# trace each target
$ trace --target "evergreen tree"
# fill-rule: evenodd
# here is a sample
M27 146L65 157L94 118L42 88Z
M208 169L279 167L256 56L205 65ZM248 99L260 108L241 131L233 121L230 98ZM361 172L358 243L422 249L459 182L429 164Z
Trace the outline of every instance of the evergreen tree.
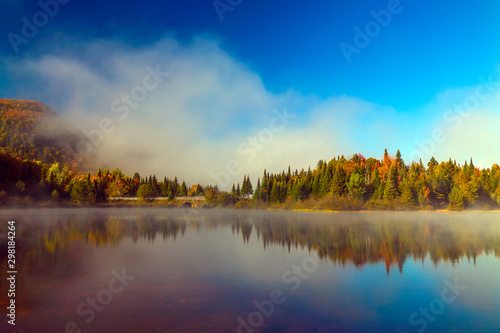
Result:
M258 180L257 184L256 189L253 196L253 200L259 200L261 197L261 191L260 178L258 178Z
M395 176L395 166L391 167L391 168L387 178L384 190L383 198L386 200L391 200L397 197L398 193L397 192L397 185L394 180Z
M352 173L351 176L347 186L349 193L353 198L361 200L363 196L366 191L365 182L365 177L358 173Z
M398 166L399 169L400 167L400 169L405 167L404 162L401 155L399 148L397 151L396 158L396 162Z
M260 199L264 201L264 202L268 202L269 198L269 184L268 177L266 171L267 170L264 170L263 181L262 179L261 190L261 194Z
M247 188L246 193L243 194L252 195L253 193L253 187L249 176L247 176Z
M279 183L275 183L272 188L270 196L270 202L272 203L276 203L280 201L280 187Z
M169 189L168 182L165 176L162 185L161 183L160 192L160 196L163 197L168 197L170 192Z
M428 164L428 171L430 175L431 173L431 176L434 172L434 169L438 164L437 160L432 156L431 159Z
M374 169L371 175L371 186L373 193L371 194L373 199L381 199L383 195L383 189L382 184L383 186L382 180L380 176L378 165L375 165Z
M244 177L242 184L241 190L241 194L246 195L248 191L247 183L247 179L245 174Z
M332 179L332 167L334 166L328 165L323 165L319 182L319 196L324 196L330 192Z
M333 178L331 184L331 192L335 195L341 197L347 194L347 176L341 164L338 164L333 175Z
M187 196L187 191L188 193L187 187L185 182L183 181L181 186L180 187L179 192L177 195L175 189L177 181L177 178L175 178L175 180L171 190L172 196L175 197L178 195L179 196Z
M314 178L314 179L312 187L312 192L314 196L319 197L320 191L320 173L317 173Z
M403 183L401 198L403 202L410 206L413 206L415 203L412 190L410 183L408 179L406 179Z
M171 188L172 194L174 197L179 196L186 196L188 191L185 182L183 182L184 188L182 192L183 194L178 193L180 188L179 185L177 177L175 177L173 183L171 184Z

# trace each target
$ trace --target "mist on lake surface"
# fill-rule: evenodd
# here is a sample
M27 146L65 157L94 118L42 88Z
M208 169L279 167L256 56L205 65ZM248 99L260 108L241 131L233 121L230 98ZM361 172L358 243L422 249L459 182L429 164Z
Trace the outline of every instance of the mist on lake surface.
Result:
M17 264L16 329L41 332L115 332L285 332L298 331L333 332L454 332L476 330L493 333L500 324L497 313L500 308L500 213L388 212L320 213L277 211L115 208L79 209L32 209L0 211L2 219L1 269L7 272L6 221L16 220ZM7 318L1 316L0 329L8 331ZM2 283L0 293L6 295L8 287ZM2 307L7 305L2 297Z

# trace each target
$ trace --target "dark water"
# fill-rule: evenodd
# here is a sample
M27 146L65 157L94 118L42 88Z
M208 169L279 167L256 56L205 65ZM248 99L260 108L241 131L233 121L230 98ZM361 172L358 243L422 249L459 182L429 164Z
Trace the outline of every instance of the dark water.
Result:
M319 213L194 210L126 209L41 209L18 211L0 210L2 240L0 246L0 306L0 332L183 332L500 332L500 213ZM5 244L8 220L16 220L16 327L7 324L7 249Z

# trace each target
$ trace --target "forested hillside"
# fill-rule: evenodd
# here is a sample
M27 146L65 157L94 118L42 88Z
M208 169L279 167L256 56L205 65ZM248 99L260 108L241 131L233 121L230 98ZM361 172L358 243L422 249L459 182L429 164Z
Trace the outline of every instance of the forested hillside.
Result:
M76 129L72 129L68 124L64 124L63 120L55 111L41 103L35 101L0 99L0 153L1 153L24 160L39 161L43 163L53 163L58 162L78 170L81 163L77 163L76 145L80 137Z

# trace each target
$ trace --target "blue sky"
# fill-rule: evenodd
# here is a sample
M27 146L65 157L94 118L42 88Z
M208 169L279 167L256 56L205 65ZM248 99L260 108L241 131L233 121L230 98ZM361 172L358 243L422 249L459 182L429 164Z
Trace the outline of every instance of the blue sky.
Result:
M292 162L298 168L314 165L317 159L360 151L368 155L381 155L383 148L400 149L409 160L419 156L427 160L432 154L445 160L450 156L460 161L472 155L486 166L491 166L491 150L474 151L456 138L482 132L481 140L496 140L495 134L481 129L482 124L498 124L498 93L496 89L458 125L458 121L446 121L444 115L455 103L463 103L480 84L481 79L493 75L496 83L500 60L500 3L492 0L468 1L426 1L422 0L380 1L233 1L221 0L217 4L230 7L221 20L212 1L86 1L72 0L59 6L58 12L15 52L7 34L12 33L22 36L23 16L33 23L33 16L42 9L36 1L0 0L0 57L0 97L36 99L48 104L62 114L79 119L93 119L88 128L96 127L116 93L104 94L105 87L116 87L130 79L121 89L129 90L141 78L140 69L160 63L173 71L169 84L180 90L167 103L159 95L157 105L150 98L140 106L145 128L150 131L160 119L172 123L172 112L187 119L175 126L186 126L195 117L225 117L231 129L206 126L206 121L200 121L198 133L180 142L188 148L209 143L220 148L213 152L219 159L211 165L212 170L226 169L223 162L236 159L244 172L254 173L283 147L278 145L279 139L290 142L286 135L300 139L283 159L272 165L280 169ZM293 109L296 121L279 134L249 163L237 152L247 135L258 134L268 122L264 115L272 114L270 109ZM396 8L388 23L368 35L369 43L351 55L349 63L339 45L345 43L355 46L356 27L366 34L367 24L376 27L373 12L380 13L392 6ZM202 93L187 93L179 87L192 87L208 71L213 74L224 89ZM188 95L176 111L166 110L161 119L160 104L177 105L179 95ZM140 139L120 138L118 132L108 136L124 146L132 140L141 149ZM221 104L229 95L236 99L248 99L248 103L237 105ZM447 140L435 140L432 135L436 128L446 133ZM68 74L74 82L99 79L85 85L67 85ZM329 123L338 136L326 135ZM240 90L226 91L247 80ZM427 142L428 153L422 153L422 147L421 142ZM304 148L311 154L298 159ZM158 173L166 173L165 169L152 168ZM123 61L123 67L109 65ZM220 115L213 110L227 108ZM307 150L308 143L317 147ZM156 157L160 165L164 157ZM91 91L100 84L98 91Z

